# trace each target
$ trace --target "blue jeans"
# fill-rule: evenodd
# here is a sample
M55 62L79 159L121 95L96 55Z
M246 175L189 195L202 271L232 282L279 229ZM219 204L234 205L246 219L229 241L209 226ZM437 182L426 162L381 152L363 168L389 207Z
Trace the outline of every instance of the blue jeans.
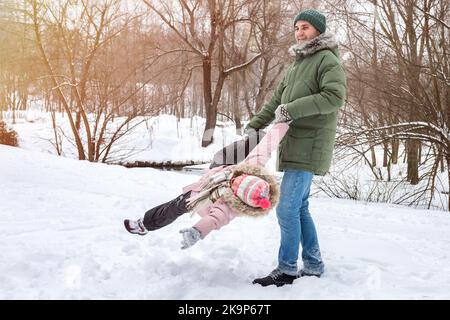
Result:
M299 170L287 169L284 174L281 185L280 200L276 210L279 224L281 231L281 241L278 258L278 269L284 273L290 275L298 275L297 264L300 242L302 247L303 270L308 273L317 274L321 275L324 271L324 265L321 258L320 250L315 226L308 208L309 204L308 200L313 176L311 172Z

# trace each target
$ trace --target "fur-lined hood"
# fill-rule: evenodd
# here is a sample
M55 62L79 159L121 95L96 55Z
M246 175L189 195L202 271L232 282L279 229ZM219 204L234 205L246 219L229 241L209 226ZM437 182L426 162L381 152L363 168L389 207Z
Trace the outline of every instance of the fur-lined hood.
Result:
M336 56L337 54L336 49L338 48L338 44L335 39L334 35L329 32L325 32L316 37L309 41L299 44L294 45L289 49L289 53L293 56L295 56L297 60L308 56L312 55L317 52L324 49L330 49Z
M243 215L252 216L259 216L267 214L271 210L276 206L279 200L279 193L280 193L278 184L274 176L267 172L263 167L257 166L252 165L244 163L236 166L233 170L233 177L239 176L243 174L253 175L263 179L269 183L270 187L270 200L271 204L269 208L265 209L252 207L246 204L242 201L236 196L235 196L231 187L228 187L223 195L224 202L234 211L239 214Z

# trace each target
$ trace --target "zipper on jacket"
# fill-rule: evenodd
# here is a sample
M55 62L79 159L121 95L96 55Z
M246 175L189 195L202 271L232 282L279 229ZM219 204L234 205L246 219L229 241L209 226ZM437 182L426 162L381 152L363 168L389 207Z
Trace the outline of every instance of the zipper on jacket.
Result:
M296 60L293 67L291 68L289 77L288 82L288 86L289 88L287 96L289 101L287 102L291 102L291 94L294 86L296 70L303 60L304 59L298 59L300 60Z

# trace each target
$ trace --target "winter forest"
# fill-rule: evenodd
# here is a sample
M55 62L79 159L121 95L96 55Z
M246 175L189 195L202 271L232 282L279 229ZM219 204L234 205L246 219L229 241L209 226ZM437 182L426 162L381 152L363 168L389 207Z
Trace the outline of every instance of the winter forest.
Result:
M450 210L449 194L450 140L449 128L450 118L449 60L450 42L450 1L425 0L397 1L268 1L264 0L200 1L129 1L123 0L59 1L1 0L0 5L0 120L13 125L31 108L37 106L50 117L54 131L50 137L55 154L64 154L62 139L68 139L75 148L77 159L95 162L113 163L116 159L111 154L112 146L148 119L161 114L170 114L179 119L197 116L206 120L200 142L202 147L210 146L219 121L233 125L239 135L244 123L257 113L269 98L289 63L288 48L293 44L292 17L304 7L317 7L327 14L329 27L338 37L348 80L347 101L341 111L334 163L339 168L320 183L319 189L330 196ZM359 166L363 167L360 176L345 173ZM61 128L59 116L63 116L68 125Z
M202 298L233 298L236 291L232 284L242 282L241 297L260 298L443 298L448 299L448 214L450 203L450 0L326 0L320 1L276 0L0 0L0 214L13 222L24 213L23 234L16 238L0 220L4 257L0 257L0 297L59 298ZM261 251L261 257L267 257L263 265L255 252L263 239L272 242L270 249L277 249L278 242L271 234L277 219L258 221L256 228L244 219L244 231L234 224L227 234L213 235L211 243L189 257L172 253L173 224L157 238L147 240L155 249L149 253L143 242L132 245L115 219L122 221L125 213L142 212L162 199L174 197L181 183L194 182L193 174L180 174L178 169L208 164L217 150L242 137L245 126L267 103L293 60L288 51L294 45L293 18L304 8L317 8L327 16L327 27L336 37L347 80L346 103L340 108L332 164L327 175L313 178L312 206L318 213L329 270L322 282L307 278L311 291L260 291L246 286L250 277L267 271L276 254ZM243 235L247 238L238 254L224 244ZM143 278L156 285L144 292L137 284ZM18 253L29 249L28 264ZM123 286L123 278L135 283L130 289ZM54 236L61 244L51 242L56 229L65 231ZM224 278L216 270L228 265ZM47 292L40 283L50 284ZM189 216L179 219L188 224ZM196 277L184 276L183 270ZM239 273L243 268L251 275Z

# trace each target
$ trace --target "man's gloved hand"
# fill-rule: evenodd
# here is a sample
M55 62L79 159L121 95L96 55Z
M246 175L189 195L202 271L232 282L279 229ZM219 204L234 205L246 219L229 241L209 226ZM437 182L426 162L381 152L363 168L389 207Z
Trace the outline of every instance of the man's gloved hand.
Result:
M282 104L278 106L275 112L275 118L274 123L286 122L290 122L292 121L292 117L289 114L287 108L285 104Z
M201 233L196 229L192 227L190 228L186 228L179 231L182 235L183 237L181 249L186 249L194 245L197 241L201 239Z
M243 136L244 137L252 135L256 135L257 131L257 130L249 126L248 125L245 129L244 127Z

